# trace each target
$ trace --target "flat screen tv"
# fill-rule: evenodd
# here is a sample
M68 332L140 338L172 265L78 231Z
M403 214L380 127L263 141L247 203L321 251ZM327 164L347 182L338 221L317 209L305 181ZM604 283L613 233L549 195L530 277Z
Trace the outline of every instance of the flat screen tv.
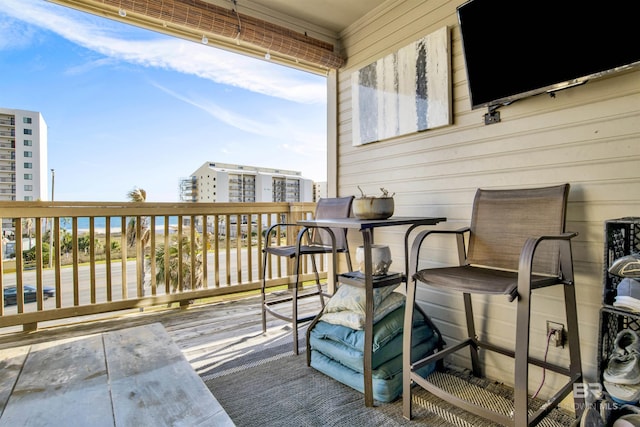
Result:
M457 8L472 109L505 105L522 98L575 85L606 74L640 64L640 2L636 0L609 0L595 3L582 0L470 0Z

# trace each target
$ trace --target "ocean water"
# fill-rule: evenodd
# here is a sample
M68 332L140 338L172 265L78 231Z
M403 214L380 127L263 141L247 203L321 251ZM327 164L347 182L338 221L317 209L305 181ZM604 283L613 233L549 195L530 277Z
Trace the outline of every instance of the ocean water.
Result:
M106 217L94 217L94 226L96 231L105 230L106 228ZM112 231L117 231L122 230L121 217L111 217L110 226ZM90 221L88 217L78 217L78 230L89 230ZM72 218L61 218L60 223L60 228L71 232L72 226ZM164 221L165 217L156 217L156 228L164 228ZM169 219L169 226L178 226L178 216L171 216Z

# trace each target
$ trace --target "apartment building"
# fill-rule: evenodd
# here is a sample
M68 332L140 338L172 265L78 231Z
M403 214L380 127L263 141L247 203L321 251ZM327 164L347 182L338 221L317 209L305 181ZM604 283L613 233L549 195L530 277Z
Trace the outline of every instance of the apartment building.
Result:
M314 188L314 194L313 201L316 202L321 198L325 198L328 197L327 194L327 182L325 181L323 182L316 182L313 184Z
M47 132L47 126L40 112L4 108L0 108L0 201L25 201L48 200L48 193Z
M312 180L303 178L301 172L241 165L228 164L215 162L206 162L188 177L181 180L180 185L180 201L191 202L284 202L315 201L315 189Z

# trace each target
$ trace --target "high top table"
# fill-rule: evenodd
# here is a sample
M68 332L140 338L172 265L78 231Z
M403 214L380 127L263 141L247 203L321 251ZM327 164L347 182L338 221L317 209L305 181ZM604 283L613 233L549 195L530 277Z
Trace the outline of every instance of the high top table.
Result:
M411 231L420 226L431 226L447 220L443 217L392 217L384 220L371 220L351 218L312 220L301 220L296 223L306 227L331 228L343 228L357 230L361 232L363 238L365 277L359 278L357 274L342 274L338 278L345 283L365 286L365 338L363 363L364 373L364 390L365 406L369 407L373 406L372 366L373 320L374 305L373 300L373 288L388 286L398 284L407 279L409 272L409 238ZM372 272L372 262L371 247L374 242L374 229L389 226L408 226L404 240L405 260L404 273L389 273L387 278L373 277Z

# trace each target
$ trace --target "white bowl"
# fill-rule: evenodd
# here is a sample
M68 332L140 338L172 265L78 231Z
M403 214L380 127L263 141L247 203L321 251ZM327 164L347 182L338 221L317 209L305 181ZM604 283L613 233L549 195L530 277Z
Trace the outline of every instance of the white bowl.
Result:
M375 244L371 245L372 265L372 275L382 275L387 274L389 267L392 262L390 248L386 245L379 245ZM359 246L356 250L356 260L360 272L364 274L365 272L364 257L364 246Z

